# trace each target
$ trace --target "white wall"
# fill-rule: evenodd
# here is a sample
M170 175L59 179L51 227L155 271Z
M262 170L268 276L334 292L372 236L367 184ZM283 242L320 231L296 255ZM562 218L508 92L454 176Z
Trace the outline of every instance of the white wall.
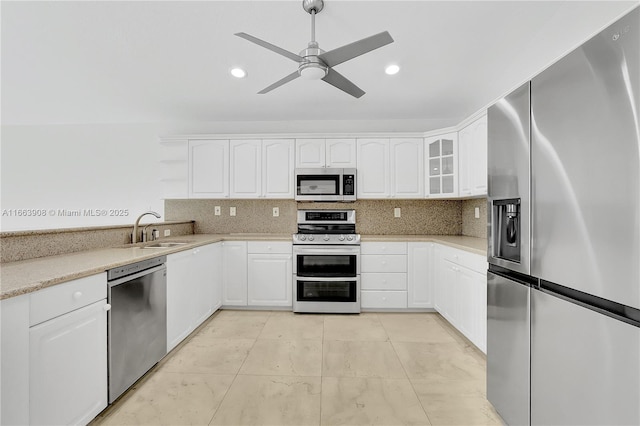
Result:
M140 213L150 209L163 214L163 202L160 198L160 186L158 180L158 127L151 125L57 125L53 126L2 126L0 230L4 231L132 224ZM46 212L43 216L26 216L22 209L34 209ZM90 216L85 210L107 210L107 216ZM81 211L81 216L62 216L58 210ZM128 215L113 217L111 210L128 210Z

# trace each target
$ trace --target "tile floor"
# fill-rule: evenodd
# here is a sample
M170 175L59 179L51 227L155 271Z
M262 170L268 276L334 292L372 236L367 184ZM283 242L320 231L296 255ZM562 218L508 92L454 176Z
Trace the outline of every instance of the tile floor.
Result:
M234 425L257 424L284 425L502 425L501 420L485 397L485 357L437 313L365 313L358 315L305 315L281 312L223 310L217 313L163 360L118 401L98 416L91 425Z

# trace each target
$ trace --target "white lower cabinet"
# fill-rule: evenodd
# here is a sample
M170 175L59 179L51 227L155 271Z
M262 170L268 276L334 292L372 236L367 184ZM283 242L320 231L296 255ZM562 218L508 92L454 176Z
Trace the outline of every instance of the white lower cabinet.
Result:
M486 354L486 259L482 256L440 245L436 245L434 261L436 266L435 309L480 349Z
M106 302L107 290L106 274L99 274L45 289L30 295L30 317L28 361L29 365L29 425L68 424L87 424L107 406L107 312L109 308Z
M220 266L221 260L221 243L212 244L168 255L167 260L167 351L171 350L177 345L214 312L220 305L219 289L221 274Z
M222 269L223 273L222 302L222 306L247 306L247 241L225 241L223 244L223 264Z
M87 424L107 406L107 323L105 307L106 298L90 305L32 327L29 332L30 338L29 385L30 425L73 424Z
M288 242L248 242L248 263L247 306L284 307L292 307L292 244Z
M365 309L407 309L407 242L362 242L361 247L361 307Z
M407 244L408 254L408 271L407 276L408 304L408 308L434 308L433 288L434 286L434 250L435 244L428 242L410 242Z

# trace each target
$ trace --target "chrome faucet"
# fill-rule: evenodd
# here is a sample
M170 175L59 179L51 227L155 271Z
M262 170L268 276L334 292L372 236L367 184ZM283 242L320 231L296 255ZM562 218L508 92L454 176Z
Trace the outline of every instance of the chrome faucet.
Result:
M153 211L147 211L139 216L135 222L133 230L132 238L132 242L133 244L137 243L137 238L139 223L142 217L149 214L153 215L157 218L161 218L161 216L157 213Z

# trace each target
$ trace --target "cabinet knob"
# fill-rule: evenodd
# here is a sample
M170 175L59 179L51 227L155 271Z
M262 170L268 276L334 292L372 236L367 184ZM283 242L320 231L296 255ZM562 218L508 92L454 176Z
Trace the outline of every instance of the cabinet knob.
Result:
M78 300L82 297L82 292L78 291L77 291L73 293L73 299Z
M109 304L105 304L103 307L103 309L105 312L111 310L111 305Z
M267 247L268 250L272 250L272 247L270 246Z

